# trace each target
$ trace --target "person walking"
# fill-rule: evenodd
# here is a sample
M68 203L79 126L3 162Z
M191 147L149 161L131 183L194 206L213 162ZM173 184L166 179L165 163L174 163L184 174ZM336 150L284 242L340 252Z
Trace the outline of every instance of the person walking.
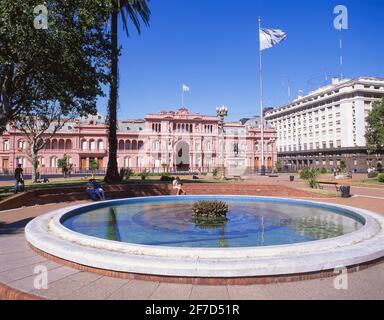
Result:
M25 189L25 187L23 173L22 165L20 164L18 164L17 168L16 168L14 173L15 183L14 193L16 194L17 193L20 191L24 191ZM20 187L21 184L21 189Z

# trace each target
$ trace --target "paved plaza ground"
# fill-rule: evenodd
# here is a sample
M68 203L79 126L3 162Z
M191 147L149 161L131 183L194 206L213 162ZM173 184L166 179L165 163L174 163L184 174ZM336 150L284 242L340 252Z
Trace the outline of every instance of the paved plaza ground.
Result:
M24 227L33 218L49 211L66 206L87 203L87 200L78 202L42 205L0 212L0 294L5 298L80 299L121 299L134 300L138 299L173 300L248 300L255 300L288 299L297 300L320 299L384 299L384 263L378 264L361 271L348 274L348 290L337 290L334 286L334 278L265 285L228 286L215 286L184 284L175 284L160 282L118 279L82 271L64 266L39 255L30 248L24 238ZM353 197L348 199L333 197L324 198L313 196L316 200L371 210L379 213L384 214L384 189L377 187L352 187ZM34 290L34 283L35 277L34 268L38 265L44 265L48 270L48 290ZM289 183L285 178L278 178L270 182L276 185L285 185L299 189L306 187L300 182Z

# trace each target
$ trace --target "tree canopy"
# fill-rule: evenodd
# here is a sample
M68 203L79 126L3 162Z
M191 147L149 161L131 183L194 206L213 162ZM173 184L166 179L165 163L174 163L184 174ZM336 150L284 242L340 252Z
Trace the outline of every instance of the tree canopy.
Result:
M379 153L384 152L384 99L373 104L373 108L367 118L367 129L366 136L367 146L370 153Z
M106 31L106 27L112 6L110 1L96 0L79 0L75 1L55 0L45 2L33 0L1 0L0 8L0 132L4 131L7 123L16 119L21 113L48 103L59 103L63 115L76 112L80 115L95 114L97 97L104 94L100 85L108 83L108 60L110 49L110 37ZM36 28L35 23L37 16L33 9L42 4L47 7L47 28Z

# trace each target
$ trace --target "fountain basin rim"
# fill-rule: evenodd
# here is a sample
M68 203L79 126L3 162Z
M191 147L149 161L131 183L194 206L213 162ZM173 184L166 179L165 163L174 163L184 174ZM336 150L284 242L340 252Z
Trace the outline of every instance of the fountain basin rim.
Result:
M33 246L51 255L80 264L98 268L124 272L158 275L175 276L217 277L258 276L276 274L293 274L333 269L342 266L350 266L378 259L384 256L384 219L381 215L364 210L343 206L305 200L267 197L241 196L216 196L190 196L189 199L215 198L226 199L241 198L306 204L345 210L352 212L364 219L365 224L360 230L339 237L323 240L294 244L264 247L228 248L186 248L151 246L123 243L95 238L77 233L68 229L61 224L62 218L75 210L93 206L88 204L66 208L54 211L33 220L26 226L26 239ZM138 201L138 199L109 200L102 204L111 205L121 202ZM172 201L173 196L138 198L142 201L155 198L159 201L164 200Z

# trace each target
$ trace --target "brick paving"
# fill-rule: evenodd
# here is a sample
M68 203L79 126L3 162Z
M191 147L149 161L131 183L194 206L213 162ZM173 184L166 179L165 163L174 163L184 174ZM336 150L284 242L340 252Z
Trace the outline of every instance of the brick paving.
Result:
M59 264L39 255L30 249L24 238L24 226L34 217L52 210L70 205L85 203L87 201L79 201L68 203L58 203L24 208L0 212L0 284L0 298L11 287L21 292L46 299L66 299L73 300L82 299L135 300L139 299L174 300L213 300L217 299L252 300L278 300L282 299L303 300L314 299L318 300L327 299L341 300L350 299L371 299L380 300L384 299L384 263L379 264L358 272L348 275L348 290L336 290L333 283L335 279L330 278L278 284L236 286L232 285L222 286L215 286L184 284L176 284L135 280L118 279L73 269ZM371 190L367 188L359 195L349 199L333 198L316 200L364 208L384 214L384 190ZM34 286L36 266L45 266L48 271L48 289L36 290ZM298 183L288 184L296 188L301 187ZM354 194L359 194L360 190L352 188ZM376 199L369 198L372 193ZM17 296L15 298L28 298Z

